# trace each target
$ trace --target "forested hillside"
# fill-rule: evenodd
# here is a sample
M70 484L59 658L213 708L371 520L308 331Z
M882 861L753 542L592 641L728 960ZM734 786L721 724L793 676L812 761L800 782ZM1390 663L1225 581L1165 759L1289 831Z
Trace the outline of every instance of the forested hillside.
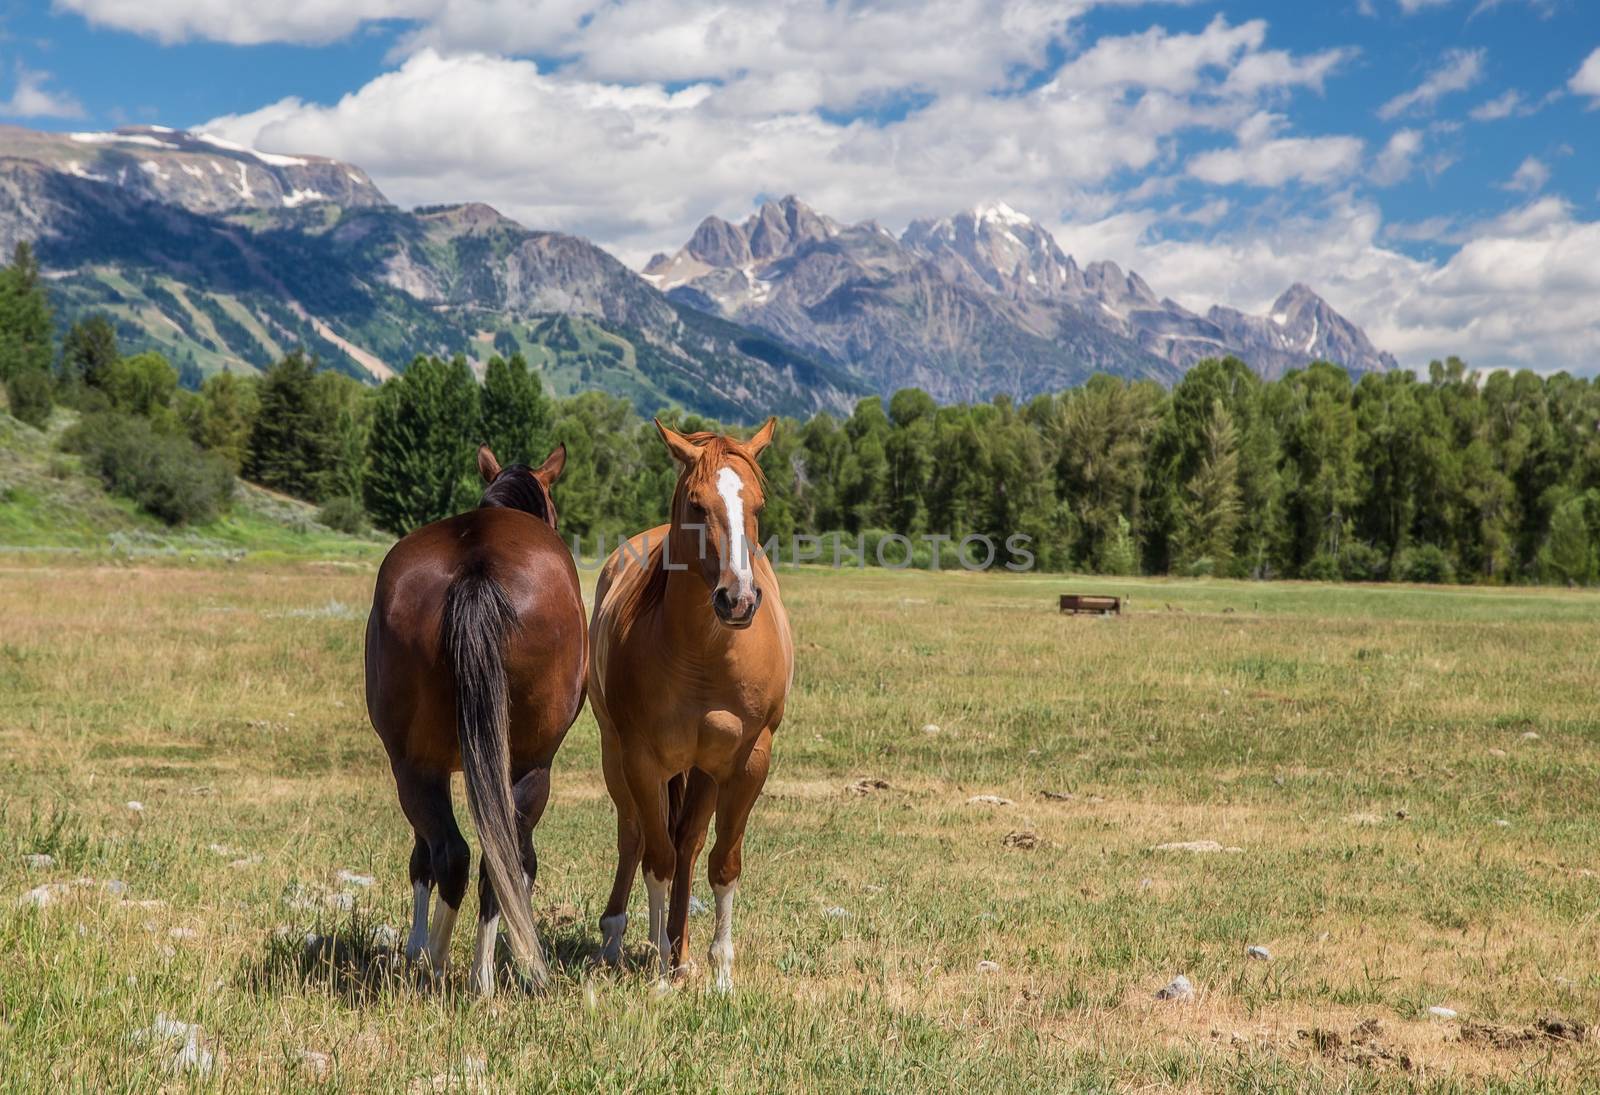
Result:
M1266 382L1234 358L1197 364L1170 392L1155 383L1095 375L1084 386L1030 400L942 406L916 388L858 401L851 415L785 419L762 461L770 481L762 531L787 546L794 535L838 532L873 543L892 531L917 541L919 563L929 563L932 537L1027 535L1038 566L1104 572L1369 580L1588 583L1596 579L1600 529L1600 384L1563 375L1475 374L1457 360L1434 364L1425 378L1399 371L1352 380L1343 369L1323 362ZM581 537L583 552L664 519L674 473L653 429L626 399L594 391L553 399L520 355L491 357L481 383L463 358L418 357L402 375L374 388L328 370L297 349L252 378L220 373L190 392L159 353L122 354L111 322L94 317L75 324L57 345L43 283L25 244L0 274L0 368L11 416L40 425L59 412L77 417L62 442L114 492L171 525L213 520L230 507L235 476L317 505L324 526L401 533L475 503L474 449L486 441L504 461L538 462L558 440L569 447L567 470L556 491L565 535ZM718 428L712 419L667 414L685 429Z

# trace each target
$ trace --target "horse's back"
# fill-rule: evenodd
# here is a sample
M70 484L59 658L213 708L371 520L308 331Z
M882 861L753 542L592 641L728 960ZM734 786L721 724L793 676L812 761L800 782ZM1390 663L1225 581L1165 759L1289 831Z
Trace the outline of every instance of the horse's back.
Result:
M513 730L542 740L556 734L550 753L581 708L587 657L585 614L575 566L559 536L543 520L517 510L489 506L424 526L396 543L380 566L367 633L366 666L368 708L375 727L391 748L410 740L403 753L420 747L416 739L441 723L450 732L438 744L454 756L454 682L443 640L443 621L451 585L470 574L489 579L503 590L518 623L507 632L503 649Z

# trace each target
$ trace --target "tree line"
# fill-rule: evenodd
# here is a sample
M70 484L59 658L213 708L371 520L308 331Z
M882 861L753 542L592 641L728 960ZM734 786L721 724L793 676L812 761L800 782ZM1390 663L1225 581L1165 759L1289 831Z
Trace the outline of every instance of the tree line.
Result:
M918 542L916 561L954 563L953 544L930 545L923 536L1028 536L1037 566L1059 570L1321 580L1591 583L1600 575L1600 383L1563 374L1474 373L1457 359L1433 363L1423 378L1406 371L1353 378L1325 361L1265 382L1235 358L1200 362L1173 389L1099 374L1078 388L1029 400L941 406L916 388L861 400L849 415L784 421L762 461L768 482L763 537L842 532L851 547L895 532ZM473 505L480 489L472 474L476 445L487 442L504 462L539 462L559 439L569 450L567 470L555 492L564 534L592 546L664 521L675 472L651 425L623 399L595 391L554 399L522 358L493 356L479 380L465 358L420 357L399 377L374 388L320 368L299 350L254 376L213 374L191 392L159 354L119 355L111 322L92 316L72 326L55 346L47 301L30 253L22 249L0 276L0 369L13 415L42 424L56 401L76 408L80 420L64 439L114 488L169 522L204 520L226 507L233 475L318 504L322 522L352 532L371 524L396 535ZM698 416L664 411L663 418L683 430L722 428Z

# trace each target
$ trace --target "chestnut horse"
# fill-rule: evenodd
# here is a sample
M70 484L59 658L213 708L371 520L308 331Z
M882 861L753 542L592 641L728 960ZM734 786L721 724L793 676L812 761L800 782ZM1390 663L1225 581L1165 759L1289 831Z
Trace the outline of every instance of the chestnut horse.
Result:
M746 442L705 433L682 435L656 422L660 435L680 468L668 523L638 535L611 555L598 580L591 633L589 695L601 733L604 776L618 813L618 864L612 893L600 922L606 962L620 961L628 898L642 858L649 909L649 930L664 979L683 967L692 873L714 811L717 835L708 863L717 921L710 956L717 991L732 989L732 904L742 868L742 846L747 818L767 776L773 735L781 721L792 676L793 646L771 563L757 551L757 518L764 501L757 456L772 439L774 418Z
M479 885L479 926L470 982L486 996L495 990L494 955L501 911L505 914L511 950L519 970L540 988L549 978L531 907L530 892L537 866L530 833L547 805L552 759L583 704L586 666L586 614L571 553L556 534L557 513L549 490L566 463L562 445L536 470L523 465L500 466L487 446L478 451L478 468L487 486L477 509L422 527L395 544L380 567L366 638L366 693L369 716L389 755L402 809L416 832L409 868L415 907L406 953L414 961L425 953L435 976L446 968L452 931L467 887L470 852L454 816L450 786L452 772L464 771L469 809L483 848ZM439 893L430 929L427 901L435 885Z

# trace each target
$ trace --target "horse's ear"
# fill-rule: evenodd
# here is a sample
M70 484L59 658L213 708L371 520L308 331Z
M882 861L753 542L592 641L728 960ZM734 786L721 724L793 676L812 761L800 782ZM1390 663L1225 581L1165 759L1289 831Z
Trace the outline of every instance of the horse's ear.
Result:
M653 419L654 423L666 447L677 462L686 467L695 463L699 457L700 451L698 447L677 432L662 424L659 419Z
M565 466L567 455L564 443L558 443L557 447L553 450L541 466L533 471L533 475L543 483L548 490L562 473Z
M756 458L770 443L774 435L777 419L774 415L747 441L743 443L743 447L752 459Z
M477 465L479 473L485 484L492 484L501 472L501 466L490 448L486 445L481 445L478 450L477 457Z

